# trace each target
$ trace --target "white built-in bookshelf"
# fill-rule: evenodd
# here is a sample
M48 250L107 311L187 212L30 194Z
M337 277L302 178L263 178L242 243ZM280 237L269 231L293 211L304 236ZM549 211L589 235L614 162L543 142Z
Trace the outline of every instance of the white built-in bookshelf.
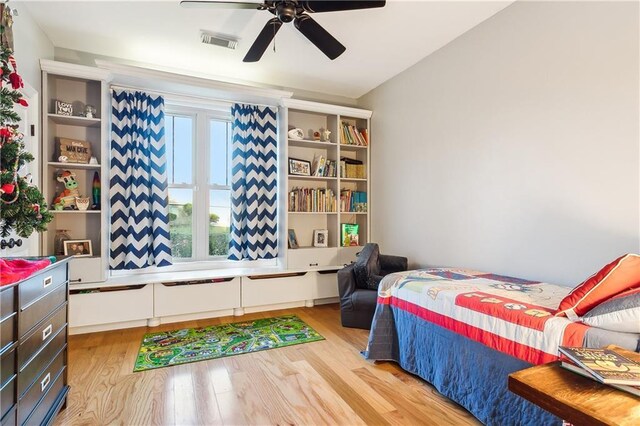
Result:
M282 191L286 213L283 218L287 268L295 270L326 270L338 268L353 261L363 245L369 242L370 189L370 111L346 107L295 100L285 100L285 114L281 115L282 143L281 155L286 159L281 163L287 188ZM341 224L358 224L358 245L345 247L341 245ZM290 173L289 159L310 163L311 176L304 176ZM327 230L327 247L314 247L314 230ZM287 243L288 230L294 230L299 248L291 248ZM297 128L302 130L304 139L292 138L284 129ZM319 168L316 164L322 157L325 161L324 168L330 170L321 176L314 174ZM357 192L359 201L367 201L356 206L346 200L354 200ZM325 140L323 130L330 130L329 138ZM314 138L314 132L320 133L320 139ZM357 171L353 163L359 163Z
M41 147L42 164L41 183L43 194L54 216L47 229L42 235L42 255L56 254L55 236L57 230L65 230L72 240L91 240L93 255L88 257L74 257L70 263L70 284L105 281L107 268L108 220L107 209L108 175L108 104L106 98L108 72L93 68L45 60L41 60L42 78L42 91L44 103L42 149ZM62 172L67 170L74 173L80 195L91 199L94 175L98 174L101 183L100 208L84 210L54 210L53 201L65 187L56 179ZM97 159L97 164L60 162L59 138L89 142L92 154ZM56 100L73 104L73 115L60 115L56 108ZM86 104L95 107L96 111L95 117L87 118L84 114Z

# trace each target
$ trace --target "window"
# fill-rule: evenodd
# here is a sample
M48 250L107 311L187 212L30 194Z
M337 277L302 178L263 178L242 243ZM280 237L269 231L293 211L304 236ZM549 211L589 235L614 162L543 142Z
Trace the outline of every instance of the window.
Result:
M165 116L165 130L169 192L169 221L174 261L223 259L227 257L230 234L231 206L230 166L231 126L231 117L202 110L172 109L168 107Z

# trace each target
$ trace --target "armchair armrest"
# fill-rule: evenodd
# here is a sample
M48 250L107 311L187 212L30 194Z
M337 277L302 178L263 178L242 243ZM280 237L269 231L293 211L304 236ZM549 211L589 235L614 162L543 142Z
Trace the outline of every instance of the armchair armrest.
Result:
M356 290L356 284L354 272L353 273L354 264L350 264L339 270L337 274L338 286L341 309L353 310L353 305L351 297Z
M408 261L407 257L396 256L390 255L384 255L380 254L379 258L381 269L386 273L390 273L404 271L408 270Z

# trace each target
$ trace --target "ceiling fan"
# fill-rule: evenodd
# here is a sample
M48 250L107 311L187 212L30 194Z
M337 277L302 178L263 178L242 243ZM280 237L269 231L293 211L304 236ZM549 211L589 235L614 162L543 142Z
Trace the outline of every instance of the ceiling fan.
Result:
M259 61L283 23L288 23L293 21L296 28L328 57L333 60L342 54L347 49L343 45L313 19L307 13L346 11L353 10L384 7L387 1L335 1L288 0L242 1L207 0L198 1L194 0L183 0L180 4L184 7L209 7L247 9L266 10L276 16L269 20L256 39L244 58L242 62L255 62Z

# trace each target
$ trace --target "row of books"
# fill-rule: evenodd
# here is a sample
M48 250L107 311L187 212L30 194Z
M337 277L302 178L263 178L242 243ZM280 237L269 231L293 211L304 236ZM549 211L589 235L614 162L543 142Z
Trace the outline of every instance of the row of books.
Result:
M312 175L319 177L337 177L337 163L335 160L331 160L322 155L316 155L312 163Z
M560 346L559 351L561 355L561 366L566 369L586 377L611 386L615 388L635 395L640 396L640 364L610 349L595 349L575 347L566 347Z
M340 212L367 212L367 192L349 190L347 189L342 189L340 192Z
M334 190L323 188L295 188L289 192L288 210L291 212L336 212L337 200Z
M343 121L341 131L342 129L342 134L341 143L344 144L349 145L368 146L369 144L368 132L366 128L358 129L354 126L346 122Z

